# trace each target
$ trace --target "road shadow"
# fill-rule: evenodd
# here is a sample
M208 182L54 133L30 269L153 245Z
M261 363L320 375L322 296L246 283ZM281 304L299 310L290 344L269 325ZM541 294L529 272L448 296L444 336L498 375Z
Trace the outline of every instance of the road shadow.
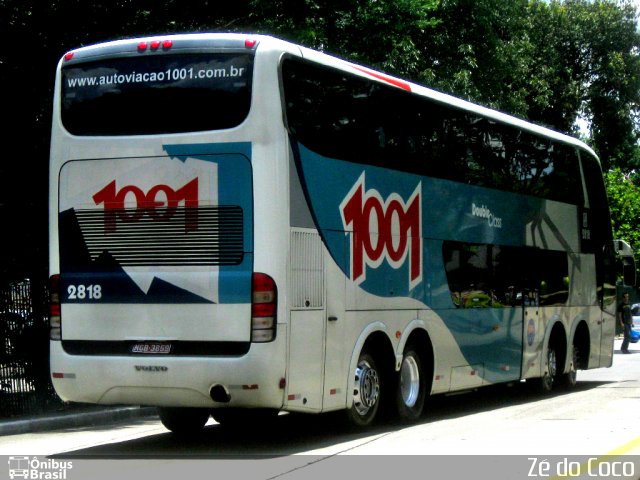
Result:
M178 436L169 432L150 435L146 437L76 450L53 456L53 458L84 459L153 459L157 458L178 459L260 459L286 456L330 447L336 452L345 452L354 446L350 442L373 436L382 436L415 425L427 425L433 422L464 417L501 408L542 401L556 397L590 390L612 382L594 381L579 381L574 388L567 390L558 390L550 394L533 393L530 383L520 382L510 385L489 386L469 393L452 395L437 395L430 398L423 417L417 422L409 425L401 423L392 418L381 419L375 426L363 430L352 427L347 423L343 411L316 415L291 413L281 415L271 422L250 427L232 428L217 424L209 425L199 434L188 436ZM95 431L112 429L113 425L82 429ZM157 423L155 419L140 419L137 425L147 422Z

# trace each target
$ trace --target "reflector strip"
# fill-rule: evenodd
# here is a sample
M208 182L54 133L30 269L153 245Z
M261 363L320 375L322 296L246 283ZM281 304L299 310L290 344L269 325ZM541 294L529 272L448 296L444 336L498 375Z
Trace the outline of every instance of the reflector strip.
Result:
M381 80L392 85L411 92L411 86L406 82L393 78L387 76L358 66L354 66L355 69L373 77L377 79Z

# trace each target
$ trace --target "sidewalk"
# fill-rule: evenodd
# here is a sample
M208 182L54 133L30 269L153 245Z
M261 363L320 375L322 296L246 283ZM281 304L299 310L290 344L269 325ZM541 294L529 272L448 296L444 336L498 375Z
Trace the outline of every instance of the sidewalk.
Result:
M17 419L0 420L0 436L47 431L66 428L75 428L107 424L144 417L152 417L158 414L155 407L119 406L112 407L104 406L95 406L62 412L56 412Z

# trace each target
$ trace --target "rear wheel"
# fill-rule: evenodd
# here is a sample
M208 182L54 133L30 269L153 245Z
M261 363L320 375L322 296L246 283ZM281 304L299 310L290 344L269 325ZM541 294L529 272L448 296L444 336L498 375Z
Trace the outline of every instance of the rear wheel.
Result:
M574 387L577 382L577 370L579 363L579 351L577 347L573 345L571 350L571 360L569 370L567 373L562 374L560 380L563 386L570 388Z
M363 427L372 424L379 409L380 405L382 387L380 371L374 358L369 354L365 352L361 352L354 373L353 403L351 407L348 411L348 419L355 425Z
M194 408L160 407L158 411L161 422L170 431L177 434L190 434L197 433L203 430L210 416L210 411L206 409Z
M426 385L421 357L413 348L409 347L405 351L399 373L397 377L396 398L396 408L399 416L402 420L411 421L417 420L421 415L424 407L426 391Z

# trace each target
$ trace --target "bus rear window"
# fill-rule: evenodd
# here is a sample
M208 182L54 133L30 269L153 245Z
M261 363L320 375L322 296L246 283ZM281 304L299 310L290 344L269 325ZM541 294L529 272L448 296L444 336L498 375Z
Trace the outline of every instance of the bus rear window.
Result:
M247 117L250 106L253 55L226 53L200 53L196 54L164 55L108 59L87 63L70 65L62 69L62 121L65 128L74 135L135 135L177 133L225 129L237 126Z

